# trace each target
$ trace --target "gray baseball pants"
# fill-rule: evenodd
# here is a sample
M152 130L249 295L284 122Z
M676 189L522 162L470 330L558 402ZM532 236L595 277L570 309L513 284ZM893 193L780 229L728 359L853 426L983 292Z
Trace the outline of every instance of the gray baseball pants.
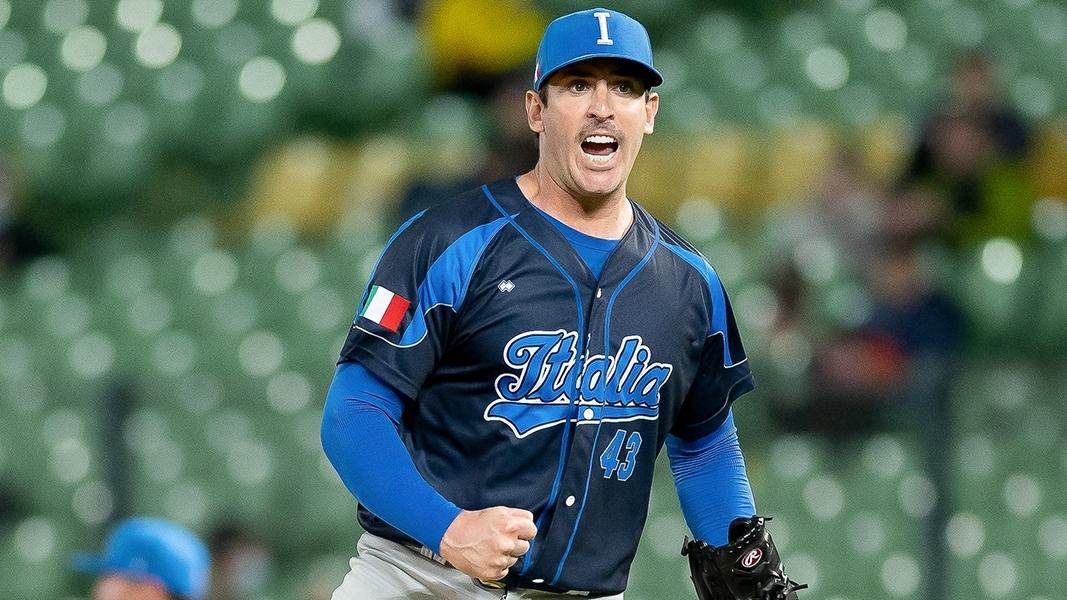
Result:
M358 555L350 559L351 569L332 596L332 600L498 600L505 596L504 591L485 587L459 571L403 545L369 533L364 533L357 542ZM545 600L582 598L580 594L563 595L528 589L510 589L506 595L506 600ZM602 600L623 600L623 594L601 597Z

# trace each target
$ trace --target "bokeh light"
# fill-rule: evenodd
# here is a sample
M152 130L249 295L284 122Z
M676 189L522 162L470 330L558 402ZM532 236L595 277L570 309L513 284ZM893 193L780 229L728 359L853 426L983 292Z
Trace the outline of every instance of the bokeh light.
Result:
M903 48L907 40L907 23L897 12L889 8L880 8L869 14L865 20L864 27L867 38L872 46L883 51L895 51Z
M213 29L221 27L231 22L237 14L239 7L238 0L193 0L190 7L193 18L202 26Z
M301 61L307 64L316 65L328 62L335 56L341 44L341 37L336 27L328 21L323 19L312 19L299 26L293 34L291 48L295 56Z
M37 104L44 96L48 83L48 74L40 67L31 63L23 63L12 68L4 75L2 90L5 103L12 108L19 109L29 108Z
M298 25L313 16L318 8L319 0L271 0L270 8L271 14L279 23L292 26Z
M286 79L285 71L281 64L269 57L260 56L250 60L241 70L238 81L240 91L250 101L260 103L271 101L276 98L284 86Z
M982 267L987 277L996 283L1008 285L1014 283L1018 278L1023 268L1023 256L1018 246L1010 240L1001 238L991 240L982 248L981 257Z
M148 27L141 31L136 40L136 58L143 65L150 68L160 68L168 65L173 62L180 52L182 42L180 33L171 25L164 23L159 23Z
M88 105L101 106L114 102L122 92L124 85L125 79L121 71L113 65L105 62L79 76L77 87L79 98Z
M88 71L99 65L105 54L107 46L106 37L94 27L88 26L74 28L67 33L63 40L61 48L61 54L64 64L72 70L80 72Z
M115 6L115 19L119 26L130 32L139 32L147 29L159 21L162 15L164 6L162 0L118 0Z
M828 46L819 46L810 51L805 59L804 68L811 82L819 89L825 91L841 89L848 81L850 69L848 60L838 49Z

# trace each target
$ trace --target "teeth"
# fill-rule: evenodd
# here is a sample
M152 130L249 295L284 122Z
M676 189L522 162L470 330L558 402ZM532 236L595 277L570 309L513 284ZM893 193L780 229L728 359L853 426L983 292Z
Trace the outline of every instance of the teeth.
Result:
M590 135L585 140L586 142L602 144L617 143L617 141L614 137L603 135Z
M602 164L607 163L614 156L615 152L605 155L595 155L582 152L594 163Z

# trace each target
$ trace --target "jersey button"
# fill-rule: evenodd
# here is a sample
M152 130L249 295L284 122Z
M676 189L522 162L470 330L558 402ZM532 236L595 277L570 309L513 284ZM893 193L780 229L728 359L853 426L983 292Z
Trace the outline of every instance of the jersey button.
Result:
M598 288L596 294L596 298L601 298L602 294L602 288Z
M575 496L571 495L566 498L565 503L567 507L569 507L573 506L576 500Z
M586 408L583 413L583 416L585 420L592 420L594 416L594 412L592 408Z

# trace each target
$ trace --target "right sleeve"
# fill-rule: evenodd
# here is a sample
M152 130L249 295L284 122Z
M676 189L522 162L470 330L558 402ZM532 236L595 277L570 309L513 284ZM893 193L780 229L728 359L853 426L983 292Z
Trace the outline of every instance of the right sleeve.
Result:
M353 323L340 354L339 363L359 362L385 383L409 398L415 398L424 380L432 371L447 341L449 328L454 312L447 307L449 297L455 297L456 276L434 262L448 245L426 225L424 211L403 224L391 238L379 257L359 304Z

